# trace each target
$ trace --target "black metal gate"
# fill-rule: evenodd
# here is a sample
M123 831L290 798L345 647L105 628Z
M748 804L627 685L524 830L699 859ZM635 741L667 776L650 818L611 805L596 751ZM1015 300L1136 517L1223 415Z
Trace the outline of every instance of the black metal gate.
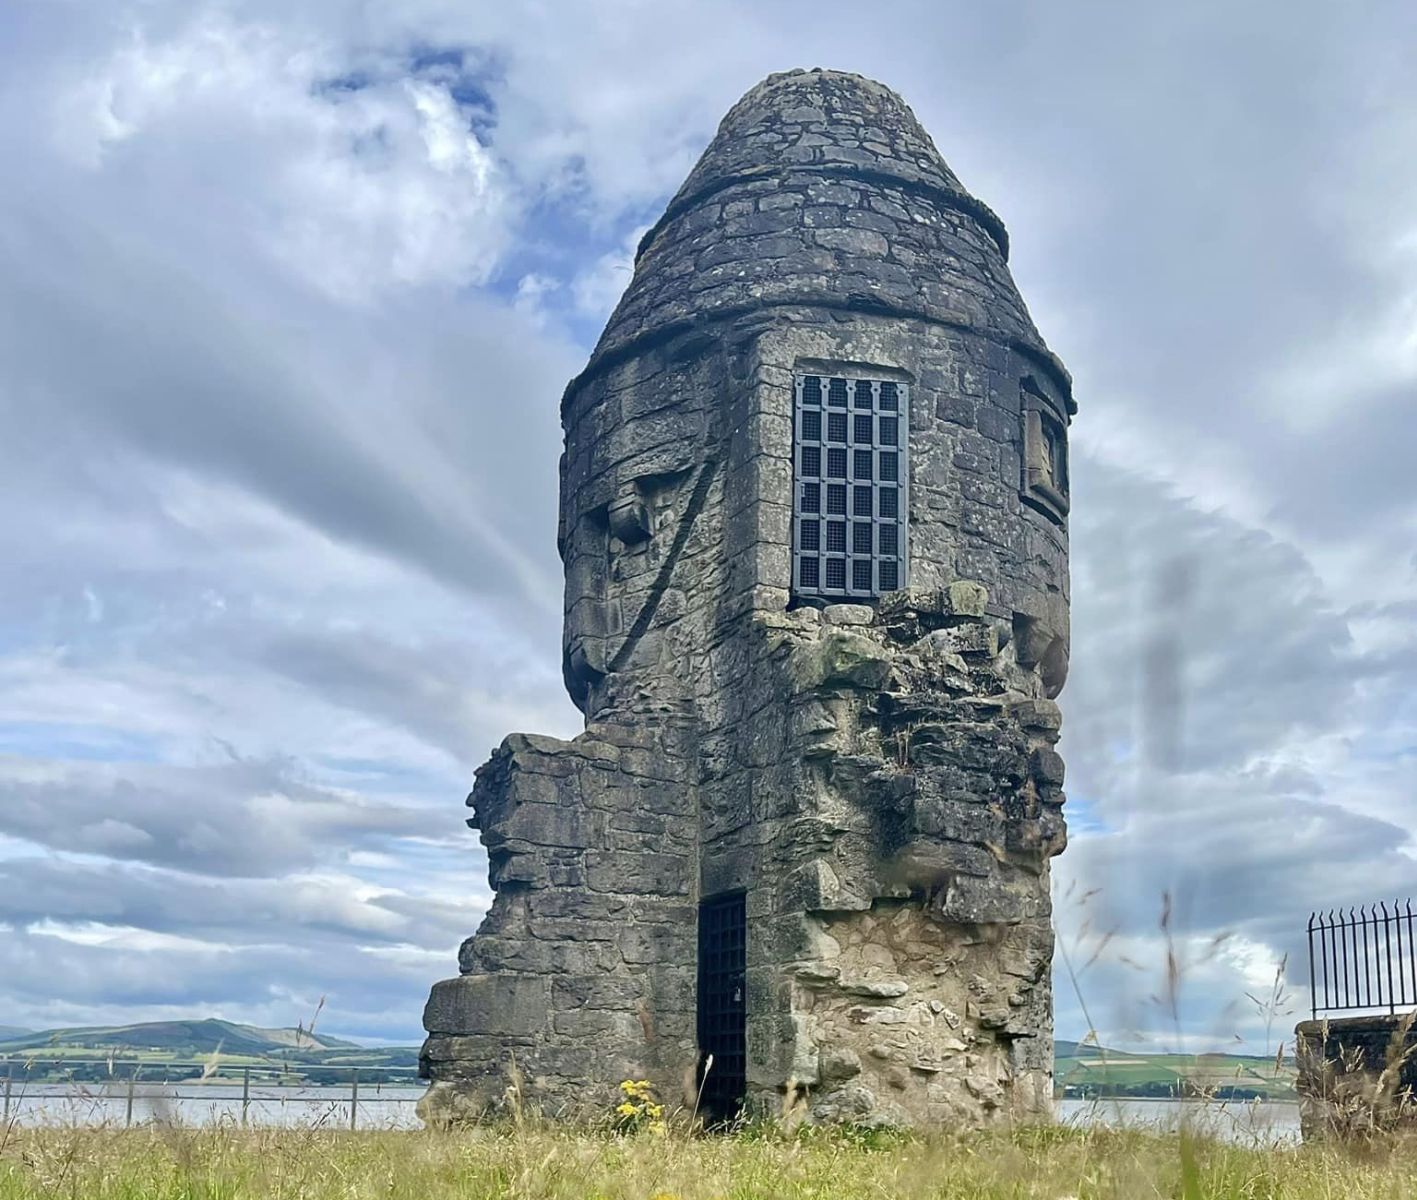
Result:
M698 1003L697 1018L700 1061L701 1111L710 1122L730 1121L740 1113L746 1087L746 919L745 894L734 893L705 900L700 904L698 950Z

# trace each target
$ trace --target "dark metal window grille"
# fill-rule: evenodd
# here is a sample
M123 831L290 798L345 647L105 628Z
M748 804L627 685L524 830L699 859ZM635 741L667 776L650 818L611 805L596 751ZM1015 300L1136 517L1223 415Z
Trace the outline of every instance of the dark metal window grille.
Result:
M1390 1013L1417 1008L1417 914L1409 900L1395 902L1390 910L1386 903L1355 909L1311 913L1307 929L1312 1015L1345 1011L1386 1009Z
M875 597L906 585L908 544L904 527L908 512L900 490L908 484L908 385L891 381L803 374L796 378L794 435L797 472L794 482L794 590L797 595L844 599ZM815 525L810 531L802 517L822 514L843 520L828 521L824 535ZM849 538L844 518L853 518Z
M698 971L698 1038L700 1062L701 1107L712 1122L731 1121L741 1109L746 1087L746 909L744 893L736 893L702 901L699 910Z

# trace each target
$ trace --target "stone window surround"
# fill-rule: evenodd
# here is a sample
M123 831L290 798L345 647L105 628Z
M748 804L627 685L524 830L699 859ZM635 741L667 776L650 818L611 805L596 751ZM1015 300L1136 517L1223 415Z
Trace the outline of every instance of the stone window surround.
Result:
M1023 457L1020 493L1023 500L1058 524L1064 524L1070 508L1068 474L1067 420L1055 402L1045 394L1032 376L1025 376L1020 384ZM1050 462L1049 441L1062 456L1061 473L1056 462Z

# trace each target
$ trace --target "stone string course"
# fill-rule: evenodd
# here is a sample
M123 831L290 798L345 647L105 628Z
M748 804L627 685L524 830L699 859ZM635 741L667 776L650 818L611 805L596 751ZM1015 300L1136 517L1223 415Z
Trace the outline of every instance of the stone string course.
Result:
M790 1091L811 1120L955 1126L1047 1112L1052 1092L1049 859L1064 847L1063 764L1056 751L1068 640L1067 530L1024 495L1023 390L1069 421L1071 382L1041 341L1011 281L992 214L965 194L909 111L891 91L855 76L813 70L770 77L736 106L642 251L635 276L586 370L567 390L559 542L566 569L565 677L588 726L574 741L513 734L480 770L470 802L488 854L493 907L460 954L460 975L435 986L425 1015L429 1121L472 1119L506 1102L508 1088L550 1113L602 1112L620 1079L649 1077L668 1100L694 1103L697 911L700 899L742 889L747 909L748 1104L776 1113ZM802 369L897 379L910 383L909 588L868 605L798 606L791 597L793 376Z

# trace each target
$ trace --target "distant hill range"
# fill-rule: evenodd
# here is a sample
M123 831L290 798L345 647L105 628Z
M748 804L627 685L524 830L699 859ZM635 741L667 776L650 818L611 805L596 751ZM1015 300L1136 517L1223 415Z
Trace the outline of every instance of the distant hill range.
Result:
M159 1052L204 1056L219 1051L240 1055L262 1056L293 1050L362 1050L356 1043L298 1029L267 1029L215 1019L203 1019L110 1026L63 1028L34 1032L0 1030L0 1054L59 1047Z
M1089 1058L1101 1055L1112 1055L1121 1053L1089 1043L1085 1044L1056 1037L1054 1044L1056 1058Z
M313 1078L322 1066L331 1075L341 1069L368 1068L407 1075L417 1066L417 1047L365 1047L344 1039L297 1028L269 1029L215 1019L198 1019L113 1026L62 1028L35 1032L0 1028L0 1059L27 1062L41 1071L36 1077L100 1078L113 1073L105 1060L149 1064L218 1063L224 1072L232 1068L273 1069Z
M1277 1063L1274 1056L1211 1053L1194 1055L1121 1051L1093 1044L1056 1039L1055 1087L1065 1098L1121 1097L1150 1098L1205 1096L1221 1099L1293 1099L1295 1071L1288 1057Z
M30 1079L102 1079L114 1077L116 1064L139 1062L145 1078L150 1066L175 1078L202 1072L215 1058L223 1078L244 1068L299 1081L344 1084L355 1067L366 1082L411 1081L418 1057L417 1047L365 1047L341 1038L297 1028L267 1029L213 1018L97 1027L62 1028L35 1032L0 1025L0 1061L24 1062ZM1293 1064L1275 1064L1273 1057L1225 1054L1180 1055L1136 1053L1058 1038L1055 1079L1060 1095L1076 1098L1111 1096L1154 1097L1205 1095L1236 1099L1293 1097ZM197 1067L178 1072L175 1065L196 1063Z

